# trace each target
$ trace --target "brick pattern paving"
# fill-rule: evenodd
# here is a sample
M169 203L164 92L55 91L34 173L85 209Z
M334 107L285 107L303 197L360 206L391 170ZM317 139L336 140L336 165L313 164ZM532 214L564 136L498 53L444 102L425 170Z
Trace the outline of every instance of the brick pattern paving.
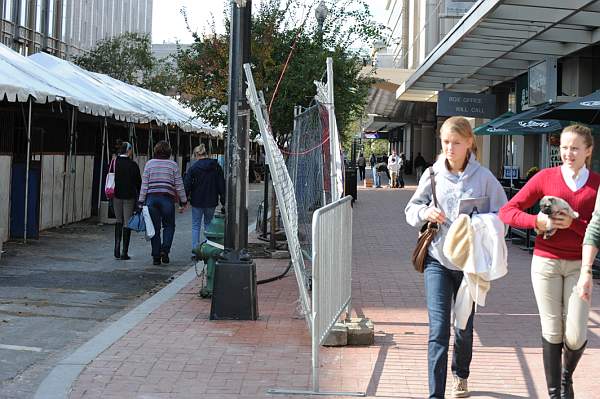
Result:
M73 386L71 399L90 398L215 398L239 398L282 397L266 395L266 388L295 388L306 389L310 387L310 341L305 322L297 316L297 290L293 276L273 283L259 286L260 320L255 322L213 322L208 320L210 301L197 298L197 282L192 283L112 346L87 367ZM382 189L359 190L354 213L353 270L353 312L373 320L376 332L375 345L368 347L322 348L320 362L321 390L366 391L369 397L420 398L427 396L427 323L422 276L413 271L409 258L417 233L404 222L403 208L413 191ZM509 275L492 285L487 306L479 309L475 321L476 336L470 383L473 398L523 398L546 397L541 358L539 321L529 278L530 253L511 245L509 249ZM588 348L575 375L575 387L578 398L600 398L600 287L596 284L589 333ZM273 275L286 268L286 261L257 259L259 278Z

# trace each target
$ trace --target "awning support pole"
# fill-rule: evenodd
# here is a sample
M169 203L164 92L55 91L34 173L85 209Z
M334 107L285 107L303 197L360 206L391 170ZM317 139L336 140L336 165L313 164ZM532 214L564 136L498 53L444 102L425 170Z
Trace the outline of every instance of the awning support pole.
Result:
M103 174L104 156L106 145L107 124L106 117L104 117L103 125L102 142L101 156L100 171L100 177L98 185L98 202L97 206L98 210L98 215L100 218L101 198L101 192L103 180Z
M30 96L28 100L29 104L28 115L27 138L26 170L25 200L24 221L24 243L28 242L27 241L28 215L28 207L29 185L30 156L31 148L31 135L32 113L32 97Z

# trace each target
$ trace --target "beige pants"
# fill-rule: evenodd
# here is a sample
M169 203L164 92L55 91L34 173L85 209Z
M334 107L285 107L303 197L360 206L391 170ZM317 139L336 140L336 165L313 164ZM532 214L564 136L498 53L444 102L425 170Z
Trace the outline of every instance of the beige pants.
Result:
M531 277L535 296L541 320L542 336L549 342L555 344L564 342L571 350L577 350L584 344L587 338L587 325L589 313L589 304L578 296L575 288L580 275L581 261L572 261L540 257L534 255L532 261Z

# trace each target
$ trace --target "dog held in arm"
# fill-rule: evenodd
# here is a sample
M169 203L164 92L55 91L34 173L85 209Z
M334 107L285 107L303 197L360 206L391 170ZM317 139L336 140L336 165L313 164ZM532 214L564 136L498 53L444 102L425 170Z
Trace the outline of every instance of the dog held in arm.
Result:
M544 196L539 203L541 214L545 215L546 225L546 229L543 233L543 239L547 239L553 235L557 229L553 228L552 217L559 215L561 213L575 219L579 218L579 214L573 210L567 202L561 198L554 196ZM536 233L540 235L540 233L536 228Z

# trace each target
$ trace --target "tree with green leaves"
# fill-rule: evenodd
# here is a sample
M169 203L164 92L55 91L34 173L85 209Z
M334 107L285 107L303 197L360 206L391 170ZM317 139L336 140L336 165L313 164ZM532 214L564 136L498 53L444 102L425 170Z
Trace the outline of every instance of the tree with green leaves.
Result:
M163 59L158 59L152 55L150 35L127 32L119 36L99 41L94 48L87 52L73 58L73 62L83 68L91 71L105 74L127 83L165 94L173 87L177 86L177 76L173 60Z
M360 73L363 67L362 60L357 51L352 50L359 43L368 43L381 38L381 27L372 20L367 2L360 0L328 1L329 14L320 32L314 17L314 10L298 0L266 0L255 6L252 18L251 59L254 79L258 89L263 91L270 113L271 125L274 133L281 143L292 130L294 105L310 106L316 92L314 81L325 80L326 57L333 57L335 108L338 126L342 139L354 133L350 127L352 121L360 118L366 105L367 93L375 79ZM177 57L177 64L180 75L179 89L190 96L189 105L204 119L214 124L226 124L227 116L229 33L217 34L214 29L211 35L201 35L194 33L194 43L190 48L179 50ZM227 28L230 24L226 13L224 23ZM279 82L283 68L286 73Z

